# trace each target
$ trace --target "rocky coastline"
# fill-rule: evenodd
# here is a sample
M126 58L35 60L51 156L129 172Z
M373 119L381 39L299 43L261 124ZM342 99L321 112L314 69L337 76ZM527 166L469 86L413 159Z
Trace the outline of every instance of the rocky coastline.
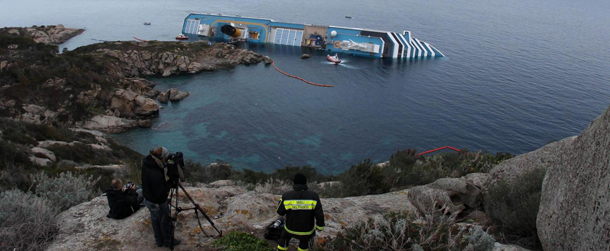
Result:
M25 28L19 27L13 27L0 29L0 35L10 35L24 37L30 37L35 43L52 44L57 45L65 42L71 38L81 34L85 31L85 29L73 28L67 28L61 24L56 25L46 25L29 27Z
M70 126L98 130L110 133L118 133L137 127L150 127L150 122L159 112L159 103L177 102L190 94L173 88L162 92L153 89L156 84L144 78L151 76L168 76L231 68L239 65L247 65L260 63L271 64L271 58L246 50L238 49L231 45L222 43L211 45L204 42L195 42L191 43L150 41L146 42L106 42L82 47L59 55L55 45L83 32L79 29L70 29L59 25L26 28L8 28L0 29L2 39L0 55L0 115L29 123Z

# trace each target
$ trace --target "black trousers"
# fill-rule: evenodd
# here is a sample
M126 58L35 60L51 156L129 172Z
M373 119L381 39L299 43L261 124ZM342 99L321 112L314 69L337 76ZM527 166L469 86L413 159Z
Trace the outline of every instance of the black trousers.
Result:
M284 229L283 229L279 239L278 240L278 250L288 250L288 246L291 239L294 238L299 240L298 250L301 251L308 250L310 240L312 239L315 233L313 234L304 236L300 235L294 235L289 233Z

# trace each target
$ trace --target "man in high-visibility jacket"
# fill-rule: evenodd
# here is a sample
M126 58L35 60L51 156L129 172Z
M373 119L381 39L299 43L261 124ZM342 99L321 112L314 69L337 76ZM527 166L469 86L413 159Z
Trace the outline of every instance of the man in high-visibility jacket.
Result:
M318 194L308 190L306 177L300 173L295 175L294 180L294 190L284 193L278 206L277 213L282 216L286 215L284 229L278 241L278 250L284 251L288 249L288 244L291 238L295 238L300 241L298 251L307 251L309 247L309 242L314 235L315 230L322 231L324 228L324 216L321 202Z

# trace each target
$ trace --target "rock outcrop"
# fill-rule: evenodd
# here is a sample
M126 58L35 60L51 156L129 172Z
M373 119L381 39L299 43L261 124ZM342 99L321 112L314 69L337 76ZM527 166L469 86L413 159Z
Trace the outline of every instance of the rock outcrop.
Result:
M150 220L150 213L146 208L142 208L132 216L122 220L115 220L106 217L108 206L106 197L102 196L81 204L61 213L57 219L61 231L48 250L167 250L155 246ZM186 187L188 192L204 209L213 220L217 227L226 232L233 230L244 230L262 234L264 227L278 217L275 212L280 195L269 194L252 192L225 182L217 182L213 187L207 188ZM407 191L399 191L392 193L359 197L344 198L322 199L324 207L327 226L324 231L319 233L319 238L334 236L344 227L350 226L370 217L376 217L391 211L414 211L415 209L406 198ZM205 236L199 229L195 215L191 209L180 213L175 237L182 239L183 243L175 247L175 250L187 250L202 249L214 240ZM208 222L202 219L205 232L209 234L215 233ZM186 206L190 205L182 195L179 203Z
M168 101L172 101L173 102L179 101L189 96L191 92L181 91L175 88L171 88L164 92L159 93L158 97L157 95L157 100L162 103L168 103Z
M537 168L544 168L546 169L559 163L562 155L566 153L568 148L574 141L576 137L570 137L550 143L534 151L520 155L504 161L492 168L490 172L491 176L491 182L492 184L500 180L512 180L524 173Z
M99 115L94 117L80 125L82 128L101 131L109 133L119 133L138 126L138 121L129 119L121 118L113 116Z
M24 112L22 114L18 115L16 119L20 121L28 123L41 124L50 124L56 121L58 114L58 112L53 111L41 106L36 105L32 104L27 104L22 107Z
M111 100L111 104L109 108L113 110L118 110L119 114L124 117L149 116L159 111L159 105L152 99L134 92L122 89L118 89L115 93Z
M101 55L112 59L115 73L125 77L142 77L156 75L160 75L165 77L182 73L195 73L203 71L212 71L217 69L234 67L241 64L248 65L263 62L267 64L271 63L271 59L267 57L248 50L238 49L234 46L229 44L219 43L210 46L205 42L182 43L176 42L160 42L153 41L149 42L107 42L100 44L90 46L76 51L86 51L93 55Z
M543 185L539 212L537 218L537 226L538 234L544 250L610 250L610 107L592 123L578 136L557 153L557 161L548 169Z
M38 43L53 44L59 44L63 43L71 38L76 36L84 32L84 29L67 28L60 24L58 25L36 26L25 28L5 28L7 34L18 35L31 37L34 41Z
M54 153L46 149L39 147L35 147L31 149L32 154L36 157L38 158L42 158L50 160L52 162L56 162L57 160L57 159Z
M162 103L168 103L169 99L169 92L163 92L159 93L159 94L157 98L158 101Z
M450 213L458 214L467 208L474 209L480 205L481 201L481 191L473 182L465 178L443 178L429 184L410 188L408 197L412 205L415 206L421 214L425 214L431 208L437 208L445 205Z
M172 101L178 101L183 99L189 96L190 94L189 92L181 91L175 88L173 88L168 90L169 96L169 100Z

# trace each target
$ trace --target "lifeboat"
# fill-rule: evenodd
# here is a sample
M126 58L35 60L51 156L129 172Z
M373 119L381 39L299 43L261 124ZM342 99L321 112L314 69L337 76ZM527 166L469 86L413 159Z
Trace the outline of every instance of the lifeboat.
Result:
M180 34L174 39L179 40L188 40L188 37L187 36L183 34Z
M335 56L327 55L327 58L329 61L334 63L337 64L341 63L341 61L338 56L337 54L333 55Z

